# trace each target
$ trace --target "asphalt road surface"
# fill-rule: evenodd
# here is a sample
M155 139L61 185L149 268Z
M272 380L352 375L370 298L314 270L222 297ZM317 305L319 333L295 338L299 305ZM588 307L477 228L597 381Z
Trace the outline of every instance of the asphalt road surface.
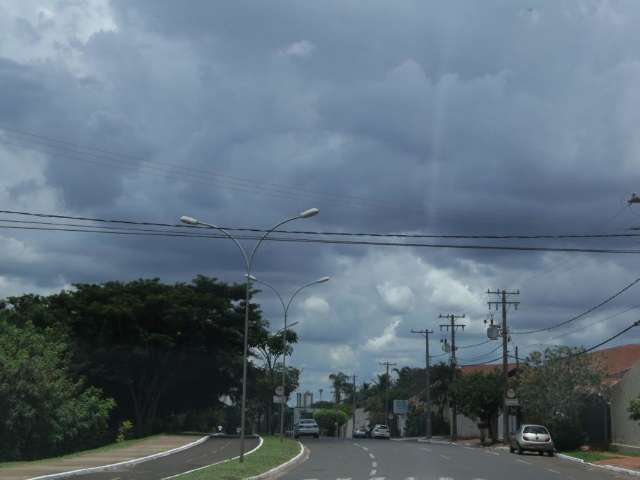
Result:
M486 448L468 447L455 445L418 443L413 441L390 441L365 439L351 440L321 439L303 439L310 452L308 460L282 477L283 480L474 480L587 480L625 478L630 477L558 458L544 457L533 454L518 455Z
M72 476L73 480L158 480L227 459L237 456L239 452L239 438L211 438L201 444L180 452L157 459L130 466L124 466L113 470ZM250 451L258 445L258 438L245 438L245 451Z

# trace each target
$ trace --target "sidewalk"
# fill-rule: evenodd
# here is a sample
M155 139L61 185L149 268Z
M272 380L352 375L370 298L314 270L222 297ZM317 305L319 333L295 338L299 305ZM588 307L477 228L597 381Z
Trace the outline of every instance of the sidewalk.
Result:
M596 465L604 465L627 469L628 470L634 470L640 472L640 457L621 456L620 458L614 458L592 462Z
M5 480L24 480L35 477L79 469L95 467L122 462L162 452L183 446L196 441L203 437L192 435L156 435L145 439L129 442L124 446L114 444L82 453L72 454L61 457L25 462L11 462L4 464L0 464L0 479Z

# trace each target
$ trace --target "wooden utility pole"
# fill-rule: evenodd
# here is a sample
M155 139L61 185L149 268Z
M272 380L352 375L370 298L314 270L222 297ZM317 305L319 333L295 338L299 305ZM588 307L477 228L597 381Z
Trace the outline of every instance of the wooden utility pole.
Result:
M519 295L519 290L510 292L503 290L487 291L488 295L498 295L500 300L488 302L489 308L495 306L497 311L500 305L502 308L502 326L501 331L503 351L502 357L503 369L503 379L504 383L503 392L503 442L508 444L509 440L508 410L506 392L508 388L508 341L509 339L507 321L507 307L512 304L516 309L520 302L512 301L507 301L507 295Z
M433 333L433 331L426 329L418 331L411 330L411 333L417 334L421 334L425 336L425 362L426 370L425 374L426 378L426 394L425 413L426 431L425 437L429 440L432 436L432 427L431 422L432 410L430 394L430 366L429 343L429 335Z
M440 324L440 330L446 329L450 332L451 338L451 353L450 360L452 372L452 382L455 378L455 371L457 364L456 356L455 335L457 328L462 328L463 331L466 324L457 324L455 319L461 319L465 318L465 314L460 315L450 314L444 315L440 314L438 318L444 318L449 319L450 323L446 324ZM450 433L451 441L457 441L457 407L455 401L451 401L451 416Z
M386 367L386 374L385 409L385 424L388 425L388 410L389 402L388 398L390 381L389 370L389 366L394 366L398 365L395 363L391 363L387 361L388 362L380 362L379 365L387 366Z

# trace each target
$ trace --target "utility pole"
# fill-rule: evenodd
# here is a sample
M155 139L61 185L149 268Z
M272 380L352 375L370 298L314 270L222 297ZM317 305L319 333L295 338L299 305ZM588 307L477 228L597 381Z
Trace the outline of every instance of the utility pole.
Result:
M515 352L516 368L519 368L519 358L518 351L518 347L516 344L515 348Z
M388 399L390 380L389 372L389 368L390 366L394 366L398 365L395 363L391 363L387 361L388 362L380 362L379 365L382 365L386 366L386 380L385 403L385 424L388 425L388 406L389 404Z
M455 335L457 328L462 328L463 331L466 324L457 324L455 319L461 319L465 318L465 314L460 315L450 314L444 315L440 314L438 318L444 318L449 319L450 323L446 324L440 324L440 330L446 329L450 332L451 338L451 355L450 359L452 371L452 381L455 377L455 371L457 363L456 356ZM451 416L450 433L451 441L457 441L457 407L455 401L451 401Z
M425 411L426 423L425 438L430 439L432 436L431 413L430 382L430 366L429 343L429 335L433 333L433 331L426 329L418 331L411 330L411 333L417 334L421 334L425 336L425 363L426 367L425 371L426 381L426 396Z
M507 295L520 295L519 290L509 292L504 289L492 291L488 290L486 294L493 295L498 295L500 300L488 302L489 308L495 306L497 311L500 305L502 308L502 326L501 331L503 351L502 357L503 369L503 379L504 383L503 392L503 442L508 444L509 440L508 409L506 391L508 388L508 343L509 338L507 323L507 307L512 304L516 309L520 302L507 300Z
M353 378L352 390L353 402L352 424L352 439L355 432L356 414L356 409L357 405L356 398L356 376L354 373Z

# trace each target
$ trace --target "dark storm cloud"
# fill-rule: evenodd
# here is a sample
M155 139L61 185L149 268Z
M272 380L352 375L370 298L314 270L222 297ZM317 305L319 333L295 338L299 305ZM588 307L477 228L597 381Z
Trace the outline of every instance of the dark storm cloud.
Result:
M10 171L0 189L5 207L170 222L185 214L230 226L269 226L283 217L317 205L322 215L291 228L342 230L475 233L599 231L640 223L629 208L613 219L639 181L637 140L640 63L637 52L639 7L633 1L614 4L599 1L539 2L527 9L507 1L472 3L390 2L177 2L155 1L88 2L79 15L73 2L62 2L49 12L35 5L18 8L1 4L0 37L0 124L118 153L75 152L4 132L0 158ZM287 291L323 274L336 276L331 283L304 293L291 314L301 319L299 355L314 388L329 369L360 368L370 373L379 356L408 361L420 354L422 344L407 331L437 324L437 314L458 309L470 314L466 344L482 340L488 288L519 287L523 304L512 320L520 330L562 320L596 303L634 279L638 261L630 257L553 255L279 244L267 244L256 259L256 272ZM218 241L3 232L9 251L1 276L44 291L75 282L157 276L167 280L185 280L201 272L230 281L242 281L238 253L231 242ZM589 344L613 332L630 318L622 314L602 329L561 338L569 342ZM280 325L277 305L266 291L258 296L274 325ZM636 241L598 241L592 245L639 247ZM602 318L633 305L624 295ZM484 347L463 356L471 359L491 348ZM554 244L575 247L574 240Z

